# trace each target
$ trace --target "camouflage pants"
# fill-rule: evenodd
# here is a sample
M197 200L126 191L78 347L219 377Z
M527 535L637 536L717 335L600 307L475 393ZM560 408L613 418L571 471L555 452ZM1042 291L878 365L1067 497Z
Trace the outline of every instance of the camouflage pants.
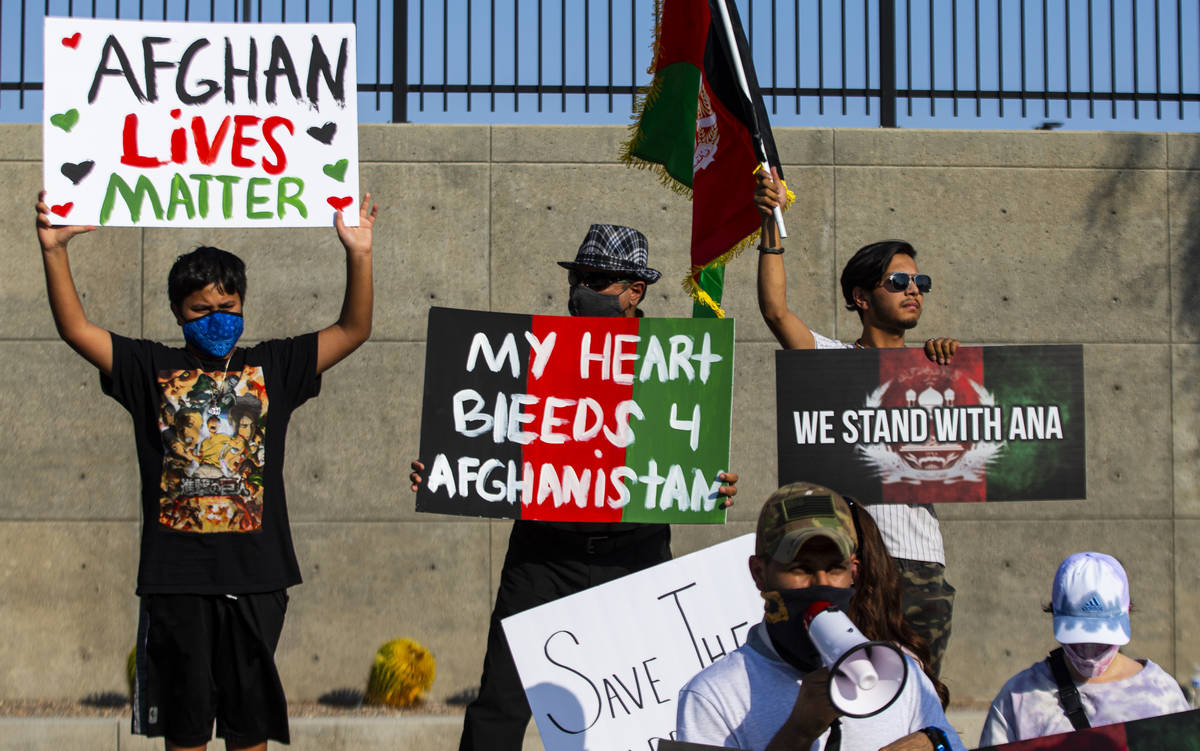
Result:
M945 567L937 563L896 558L896 562L903 580L902 602L906 619L911 627L928 643L932 659L931 671L939 676L951 631L951 621L955 588L946 581L944 575Z

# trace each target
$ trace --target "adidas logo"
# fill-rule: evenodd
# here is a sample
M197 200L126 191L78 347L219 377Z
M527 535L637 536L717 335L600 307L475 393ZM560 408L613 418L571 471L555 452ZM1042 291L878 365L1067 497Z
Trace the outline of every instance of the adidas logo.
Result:
M1080 611L1084 613L1102 613L1106 611L1106 609L1104 605L1095 594L1091 598L1081 605Z

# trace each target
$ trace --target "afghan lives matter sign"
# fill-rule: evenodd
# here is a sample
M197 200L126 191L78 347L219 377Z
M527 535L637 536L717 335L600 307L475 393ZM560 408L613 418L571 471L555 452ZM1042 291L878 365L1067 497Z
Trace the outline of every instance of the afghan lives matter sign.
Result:
M815 481L868 502L916 503L1068 499L1086 498L1082 349L1078 346L961 347L948 367L929 362L921 348L783 351L776 355L779 482Z
M747 560L754 552L754 534L749 534L503 619L502 624L546 751L598 751L653 750L658 739L674 738L678 692L696 673L745 643L749 629L762 620L763 602L748 573Z
M428 471L415 500L418 511L474 516L566 521L700 523L722 523L725 516L717 491L729 458L733 361L733 321L710 319L592 318L517 315L434 308L429 313L420 455Z
M213 227L330 226L336 210L344 210L347 224L358 224L358 157L354 24L238 24L45 18L43 183L54 220L62 223L129 226L200 226Z

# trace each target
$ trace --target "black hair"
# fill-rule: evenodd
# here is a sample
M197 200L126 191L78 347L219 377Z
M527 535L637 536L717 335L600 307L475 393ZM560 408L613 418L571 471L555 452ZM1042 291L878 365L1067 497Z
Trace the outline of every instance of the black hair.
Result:
M871 289L875 287L883 277L893 257L899 252L915 259L916 251L908 242L900 240L886 240L867 245L859 249L846 264L841 275L841 283L846 309L858 312L861 318L861 312L855 303L853 292L856 287Z
M859 542L857 552L858 553L860 566L867 566L866 557L866 551L863 542L864 535L859 516L860 512L858 502L853 497L847 496L843 496L844 501L846 502L850 510L856 537Z
M245 265L242 260L230 252L215 247L203 246L177 257L168 274L168 296L172 306L179 306L187 296L212 284L225 293L235 293L244 303L247 286Z

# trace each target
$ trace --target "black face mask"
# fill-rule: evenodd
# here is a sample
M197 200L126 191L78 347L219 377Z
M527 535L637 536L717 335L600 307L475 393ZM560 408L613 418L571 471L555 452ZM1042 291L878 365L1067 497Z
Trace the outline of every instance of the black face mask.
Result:
M814 603L823 602L830 603L847 613L855 589L819 585L800 589L787 589L762 592L765 603L764 623L772 644L783 659L802 673L807 673L822 667L821 658L808 635L805 614Z
M609 317L620 317L624 314L619 295L611 295L597 292L581 284L570 287L568 306L569 315L576 316Z

